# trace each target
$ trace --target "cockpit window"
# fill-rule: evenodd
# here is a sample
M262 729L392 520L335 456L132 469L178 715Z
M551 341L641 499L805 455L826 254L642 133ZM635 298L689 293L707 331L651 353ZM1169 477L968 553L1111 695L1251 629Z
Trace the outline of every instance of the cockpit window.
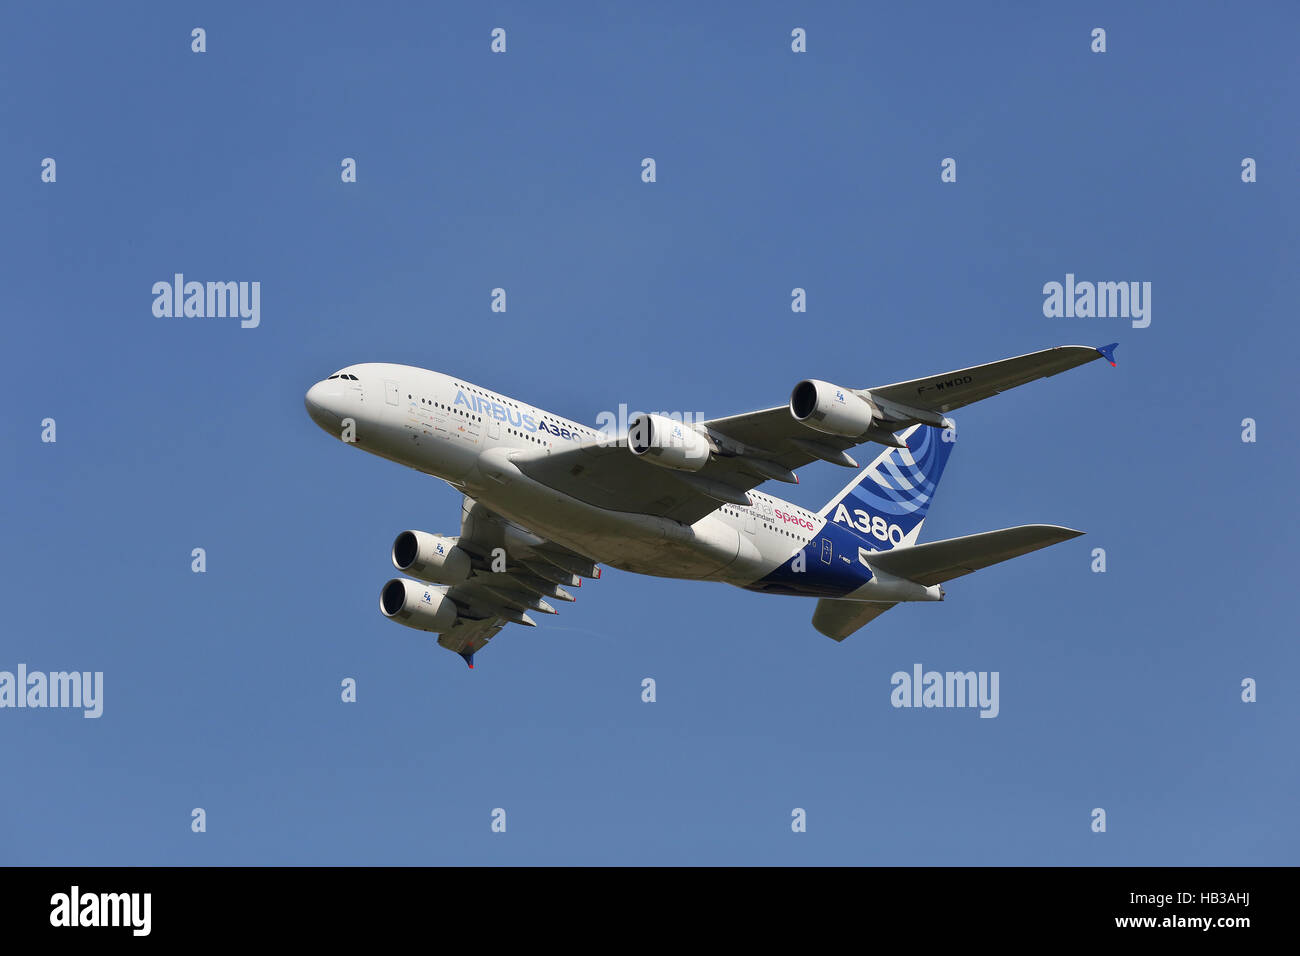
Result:
M333 376L329 376L327 380L331 380L341 377L337 375L331 375Z

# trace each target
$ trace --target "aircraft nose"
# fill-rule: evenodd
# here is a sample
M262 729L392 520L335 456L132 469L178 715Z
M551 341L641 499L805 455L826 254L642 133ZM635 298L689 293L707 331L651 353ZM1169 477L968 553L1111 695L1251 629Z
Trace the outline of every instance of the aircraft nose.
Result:
M305 395L305 406L310 417L322 428L333 429L340 420L335 408L342 396L341 389L336 388L332 382L320 381L313 385Z

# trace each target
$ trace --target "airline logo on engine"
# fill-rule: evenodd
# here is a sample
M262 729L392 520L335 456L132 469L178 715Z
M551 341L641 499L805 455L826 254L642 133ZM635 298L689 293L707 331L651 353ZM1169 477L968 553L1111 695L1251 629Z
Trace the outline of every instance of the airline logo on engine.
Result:
M880 541L886 541L896 546L902 543L905 535L900 526L887 522L885 518L879 515L873 516L861 509L854 509L851 516L847 507L842 503L837 506L833 519L834 522L847 525L865 534L869 534Z

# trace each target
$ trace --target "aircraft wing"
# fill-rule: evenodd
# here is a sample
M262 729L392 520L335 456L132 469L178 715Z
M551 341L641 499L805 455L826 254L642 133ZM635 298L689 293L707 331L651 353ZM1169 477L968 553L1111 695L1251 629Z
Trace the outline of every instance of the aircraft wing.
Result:
M717 509L722 502L747 505L746 492L771 478L797 481L793 470L820 459L855 468L859 466L846 450L868 441L897 446L902 444L893 433L917 423L946 427L946 412L1040 378L1051 376L1102 357L1113 363L1114 345L1100 347L1064 346L904 382L852 391L876 405L884 416L866 433L857 437L840 437L819 431L793 417L789 404L707 421L696 429L707 437L711 449L706 463L695 473L664 468L630 452L625 435L615 440L582 442L546 453L519 453L511 459L526 474L552 488L604 509L659 515L690 524Z
M527 531L466 496L463 503L459 547L470 554L474 566L467 581L447 587L446 594L462 611L462 620L438 637L439 644L461 655L472 669L472 656L486 644L508 623L536 626L529 612L556 614L552 601L574 601L565 586L581 586L581 576L599 577L599 569L587 558ZM494 570L494 551L499 548L505 552L504 570Z
M1097 348L1078 346L1062 346L938 375L867 389L873 398L932 412L944 413L1038 379L1055 375L1100 358L1105 358L1114 366L1113 344Z

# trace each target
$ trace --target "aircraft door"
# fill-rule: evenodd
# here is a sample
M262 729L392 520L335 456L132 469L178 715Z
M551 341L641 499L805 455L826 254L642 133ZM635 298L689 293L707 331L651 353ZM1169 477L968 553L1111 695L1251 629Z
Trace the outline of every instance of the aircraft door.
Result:
M398 406L400 401L399 394L399 383L393 380L385 380L385 396L387 404L393 406Z
M832 560L832 544L829 538L822 537L821 542L821 561L825 564L830 564Z

